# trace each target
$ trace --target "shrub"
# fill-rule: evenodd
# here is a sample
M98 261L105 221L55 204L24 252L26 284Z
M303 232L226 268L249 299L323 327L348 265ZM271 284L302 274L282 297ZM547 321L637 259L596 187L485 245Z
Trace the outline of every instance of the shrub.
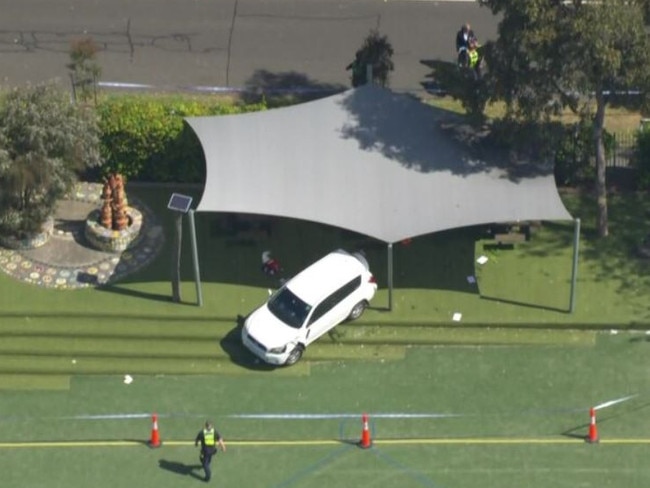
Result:
M347 69L352 71L351 81L354 88L367 83L367 66L372 66L372 82L384 87L389 85L389 74L394 68L392 57L394 51L392 46L386 35L381 36L377 30L371 30L364 40L362 47L356 51L354 61L348 65Z
M0 232L20 238L39 231L41 226L53 212L58 199L66 193L77 179L79 173L89 166L101 165L98 130L95 115L90 109L72 104L68 95L52 83L15 88L5 98L0 109Z
M557 184L565 186L574 186L593 180L595 176L595 148L593 136L593 122L584 120L573 125L564 126L557 144L557 148L555 152L555 171ZM606 158L610 157L616 148L616 140L614 135L604 130L603 136Z
M106 160L103 174L119 173L131 180L166 182L194 183L203 181L205 173L205 163L199 140L182 118L190 116L226 115L265 109L265 104L241 105L230 100L218 99L210 100L187 97L126 96L122 95L109 97L100 101L97 106L102 134L102 153Z

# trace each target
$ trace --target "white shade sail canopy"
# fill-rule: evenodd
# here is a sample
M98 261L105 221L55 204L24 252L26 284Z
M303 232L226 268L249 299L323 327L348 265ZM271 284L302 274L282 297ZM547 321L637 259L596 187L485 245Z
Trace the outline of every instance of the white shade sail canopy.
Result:
M196 211L249 213L288 217L318 222L358 232L389 243L450 228L509 221L573 219L558 196L552 168L523 164L501 164L470 156L470 151L443 128L444 113L408 95L373 86L365 86L312 102L260 112L225 116L191 117L186 119L198 136L204 151L207 167L205 189Z

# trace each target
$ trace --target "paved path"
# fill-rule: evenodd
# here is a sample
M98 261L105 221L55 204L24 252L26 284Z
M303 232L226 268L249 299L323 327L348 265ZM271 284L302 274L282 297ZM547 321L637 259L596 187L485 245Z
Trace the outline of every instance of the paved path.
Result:
M87 216L94 209L98 208L101 185L84 183L78 185L70 196L60 202L55 215L54 232L48 241L43 245L34 249L13 250L0 246L0 270L20 281L51 288L64 289L74 289L100 285L116 281L138 270L152 261L160 252L164 239L162 227L149 209L136 199L129 202L143 213L143 226L138 238L127 251L119 253L102 252L90 247L83 235Z
M103 82L146 84L162 87L200 86L227 87L290 85L321 87L349 85L348 73L344 69L370 30L376 28L387 35L395 50L391 88L400 91L420 91L429 71L421 61L429 59L453 59L455 33L462 23L470 20L481 40L495 37L497 21L488 9L480 7L477 2L447 1L362 0L145 0L0 0L0 70L4 84L12 85L45 80L57 77L68 83L67 67L70 40L91 35L101 48L99 58Z

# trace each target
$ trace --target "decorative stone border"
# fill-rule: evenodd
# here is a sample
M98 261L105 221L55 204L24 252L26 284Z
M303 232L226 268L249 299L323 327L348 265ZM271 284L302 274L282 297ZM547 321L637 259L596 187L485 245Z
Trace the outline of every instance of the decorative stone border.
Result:
M164 243L164 233L162 227L148 207L134 198L132 203L142 215L140 233L132 243L130 248L123 252L111 253L106 252L104 258L83 264L71 265L57 264L37 260L30 257L28 249L9 249L5 245L0 246L0 270L18 281L39 286L60 290L73 290L106 285L117 281L151 263L159 254ZM66 199L91 203L99 206L102 185L83 182L78 183ZM49 246L56 246L58 240L75 241L73 234L60 233L55 230L51 240L45 243Z
M84 235L90 244L97 249L106 252L121 252L126 250L137 238L140 232L143 221L142 213L133 207L126 207L126 213L130 223L126 229L119 231L108 229L99 223L100 210L98 209L91 211L86 221Z
M41 232L27 238L20 239L10 236L4 236L0 235L0 244L10 249L17 250L24 250L35 249L42 246L48 242L53 233L54 227L54 218L50 216L41 227Z

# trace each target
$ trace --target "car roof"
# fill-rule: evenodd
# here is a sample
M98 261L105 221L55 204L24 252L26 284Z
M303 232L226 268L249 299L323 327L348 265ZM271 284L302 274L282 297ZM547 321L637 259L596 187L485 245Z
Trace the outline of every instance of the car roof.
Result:
M288 281L285 286L307 303L313 305L356 277L369 273L365 265L356 256L341 249L337 249L317 261L299 273Z

